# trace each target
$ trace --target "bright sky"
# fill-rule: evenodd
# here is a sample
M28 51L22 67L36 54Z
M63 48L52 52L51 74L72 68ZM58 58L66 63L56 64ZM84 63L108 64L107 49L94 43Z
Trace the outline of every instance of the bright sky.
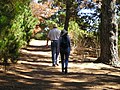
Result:
M96 12L94 11L96 10L90 9L82 9L78 12L78 16L80 14L85 14L90 15Z

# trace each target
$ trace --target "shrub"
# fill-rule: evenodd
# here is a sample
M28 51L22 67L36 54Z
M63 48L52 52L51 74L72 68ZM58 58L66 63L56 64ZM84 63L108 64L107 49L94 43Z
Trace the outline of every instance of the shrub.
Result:
M4 6L0 8L1 10L5 10L4 11L0 13L0 15L2 18L2 20L0 20L0 24L3 26L1 26L0 35L0 57L3 62L6 63L9 61L7 60L11 60L12 62L16 61L16 59L19 55L19 49L27 44L30 40L31 34L32 34L32 30L36 24L38 22L36 18L33 17L31 11L29 7L23 3L21 5L21 2L15 1L14 2L15 6L14 7L10 4L12 3L0 2L0 7L1 5ZM8 6L7 8L6 10L6 6ZM13 3L12 0L11 2ZM7 14L10 13L9 15Z

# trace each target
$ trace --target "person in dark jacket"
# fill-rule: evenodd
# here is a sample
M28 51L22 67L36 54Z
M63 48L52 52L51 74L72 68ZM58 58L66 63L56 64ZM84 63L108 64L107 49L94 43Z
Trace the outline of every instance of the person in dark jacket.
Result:
M70 37L68 36L68 32L66 30L62 30L60 35L59 44L60 50L61 60L62 68L62 72L66 73L64 74L68 73L68 64L71 47L70 42Z

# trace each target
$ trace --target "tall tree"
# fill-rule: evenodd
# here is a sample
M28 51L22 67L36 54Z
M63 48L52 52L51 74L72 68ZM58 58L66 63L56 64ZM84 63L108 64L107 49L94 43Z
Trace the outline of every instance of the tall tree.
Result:
M77 9L78 5L77 1L73 0L66 0L66 13L65 22L64 29L67 30L68 30L69 24L69 20L74 18L77 14Z
M110 64L114 66L119 66L118 49L118 26L116 20L116 0L102 0L102 6L101 8L102 12L101 17L100 32L100 44L101 52L100 56L97 60L96 62L101 62L106 64Z
M66 13L65 22L64 29L67 30L68 30L69 23L70 15L70 6L71 8L70 1L68 0L66 0Z

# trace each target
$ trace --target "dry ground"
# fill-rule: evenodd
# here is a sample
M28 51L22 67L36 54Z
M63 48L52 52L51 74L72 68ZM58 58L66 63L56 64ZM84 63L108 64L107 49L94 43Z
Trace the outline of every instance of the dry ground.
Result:
M66 74L61 73L61 65L60 65L56 67L52 67L51 60L51 55L50 48L46 48L45 45L46 42L44 41L40 41L32 40L29 47L26 48L21 50L21 55L17 64L10 66L7 67L7 71L5 73L3 65L2 67L1 65L0 74L0 90L120 90L120 69L118 68L114 68L104 64L99 63L99 64L94 63L90 62L82 62L79 60L74 60L74 59L71 52L71 56L69 64L69 73L65 75Z

